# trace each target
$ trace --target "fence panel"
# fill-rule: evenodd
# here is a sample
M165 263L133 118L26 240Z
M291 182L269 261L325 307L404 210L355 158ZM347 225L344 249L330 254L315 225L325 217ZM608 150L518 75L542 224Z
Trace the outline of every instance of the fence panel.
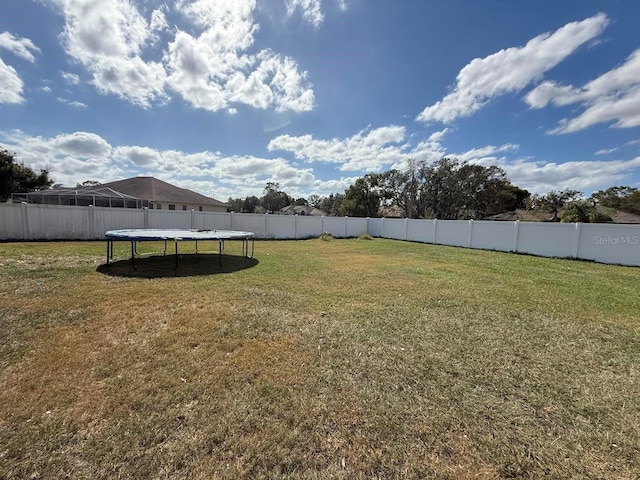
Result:
M384 238L388 238L402 240L406 239L407 229L407 225L405 219L389 218L385 218L383 224L383 230L382 235Z
M258 238L266 238L266 223L269 215L261 214L237 214L233 213L233 230L236 230L252 232Z
M88 212L88 208L95 208L93 207L82 207L70 206L65 210L61 210L58 206L48 205L35 205L34 208L28 208L25 210L27 218L27 230L29 235L29 239L38 240L52 240L75 239L86 240L90 239L90 228Z
M515 251L519 225L515 222L473 221L472 226L471 248L475 248L502 251Z
M91 238L96 239L103 239L106 231L110 230L140 228L145 228L146 210L134 209L128 209L101 207L85 207L92 208L93 213Z
M443 245L468 247L470 244L470 222L466 221L446 220L438 220L436 223L436 234L434 243Z
M345 236L348 238L352 238L361 236L368 233L367 229L368 225L367 218L360 217L358 218L349 218L346 223L346 227Z
M368 218L368 234L374 237L382 237L382 230L384 219L382 218Z
M636 225L614 225L592 224L582 224L580 227L580 239L578 244L577 253L578 258L598 261L608 263L616 263L628 265L640 266L640 226Z
M407 221L406 240L410 241L426 243L434 243L435 226L435 222L426 220L420 220L412 219Z
M348 219L345 217L324 217L323 226L323 233L325 232L336 238L342 238L347 236L347 224L350 219Z
M296 237L298 239L304 239L318 237L322 233L323 221L322 217L314 216L301 216L295 215Z
M552 223L528 222L520 222L517 248L517 252L549 257L571 258L575 255L576 245L576 224Z
M26 210L26 205L18 204L0 204L0 240L18 239L22 240L27 239L24 232L26 225L23 224L24 210Z
M295 227L295 220L294 216L284 215L269 215L266 224L266 238L281 239L294 239L296 234Z

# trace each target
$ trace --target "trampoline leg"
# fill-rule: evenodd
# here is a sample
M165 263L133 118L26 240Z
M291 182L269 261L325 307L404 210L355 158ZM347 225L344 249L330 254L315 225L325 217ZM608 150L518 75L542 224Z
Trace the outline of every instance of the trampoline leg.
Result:
M135 271L137 268L135 262L135 256L136 248L135 241L131 241L131 263Z
M177 271L178 265L178 240L175 240L175 266L174 271Z
M109 239L108 241L107 239L107 247L106 260L106 264L109 266L113 257L113 241Z
M222 269L222 256L224 248L224 244L223 240L219 240L219 265Z

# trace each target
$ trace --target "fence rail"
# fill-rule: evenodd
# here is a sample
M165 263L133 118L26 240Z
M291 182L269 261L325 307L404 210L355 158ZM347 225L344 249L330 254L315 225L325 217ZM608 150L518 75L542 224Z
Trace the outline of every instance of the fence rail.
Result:
M155 210L22 204L0 204L0 240L102 240L107 230L137 228L219 229L251 231L260 239L302 239L316 237L326 232L337 238L357 237L364 234L378 237L426 243L532 254L540 256L582 259L640 267L640 225L518 222L432 220L274 215Z

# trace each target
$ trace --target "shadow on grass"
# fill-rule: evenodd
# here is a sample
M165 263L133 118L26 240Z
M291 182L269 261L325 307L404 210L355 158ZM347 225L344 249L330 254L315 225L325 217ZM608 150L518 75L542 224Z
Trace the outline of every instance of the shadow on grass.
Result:
M222 255L222 266L219 265L218 254L179 254L177 261L174 255L155 255L135 258L135 268L130 259L117 260L109 264L102 264L95 270L106 275L120 277L154 278L173 277L183 277L222 274L230 273L254 267L260 262L254 258L249 258L239 255Z

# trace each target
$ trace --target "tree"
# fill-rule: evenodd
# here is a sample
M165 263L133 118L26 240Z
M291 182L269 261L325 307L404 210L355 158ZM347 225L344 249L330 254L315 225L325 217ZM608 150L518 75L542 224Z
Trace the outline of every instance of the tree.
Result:
M615 186L603 191L603 190L593 193L590 199L595 202L603 206L630 213L640 214L640 190L634 187L622 186Z
M79 188L92 186L96 186L100 185L100 182L99 181L91 180L87 180L80 183L76 184L76 188Z
M16 163L15 153L12 153L0 146L0 201L7 201L10 197L11 193L23 193L43 190L48 188L54 183L49 177L49 171L45 169L41 169L39 173L34 172L30 167L26 166L22 163Z
M308 203L311 207L317 208L321 208L320 206L322 199L319 195L315 194L313 194L309 196Z
M611 222L612 220L610 216L606 214L598 212L593 202L586 200L575 200L566 204L562 215L561 222L570 223L602 223Z
M531 202L532 208L546 211L553 214L552 218L549 220L554 222L559 221L558 214L560 210L569 202L576 200L581 194L581 192L575 190L568 189L560 191L555 191L553 190L544 195L534 195Z
M242 210L241 211L245 213L256 213L256 209L258 208L260 204L260 200L258 197L254 196L247 196L244 201L242 206Z
M279 190L279 184L275 182L267 182L264 192L264 196L260 200L260 204L266 211L271 212L279 211L280 210L291 203L291 198L286 193Z
M330 216L336 216L340 215L341 207L344 198L344 194L330 194L329 196L321 199L316 207L325 212Z
M231 212L242 212L243 200L239 198L234 199L230 196L227 202L228 206L228 210Z
M377 175L369 174L364 177L357 179L355 183L346 190L340 208L341 215L356 217L379 217L380 195L376 190L377 184Z
M401 208L406 218L422 218L425 214L425 208L424 185L427 180L426 175L428 171L428 167L425 162L416 161L410 158L407 162L407 168L404 172L394 169L379 175L380 195L383 201L391 202Z

